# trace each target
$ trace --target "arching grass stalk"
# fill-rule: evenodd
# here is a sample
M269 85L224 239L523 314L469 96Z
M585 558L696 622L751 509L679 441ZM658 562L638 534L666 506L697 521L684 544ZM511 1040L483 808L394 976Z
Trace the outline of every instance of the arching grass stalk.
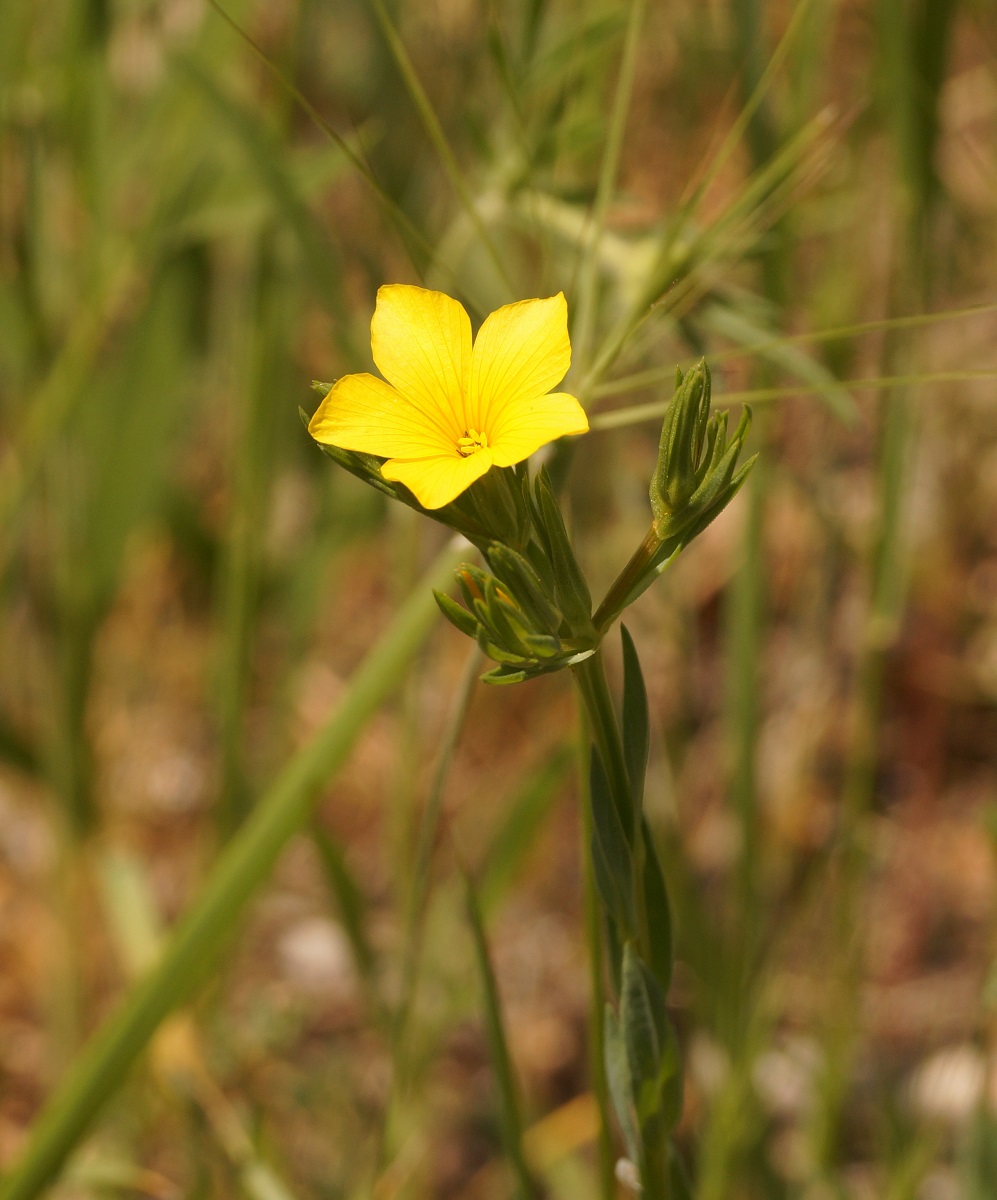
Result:
M586 871L598 900L598 916L587 915L590 946L605 948L593 968L594 991L609 996L594 1043L601 1043L603 1069L593 1073L602 1120L611 1104L625 1152L615 1170L651 1200L675 1200L690 1194L670 1138L681 1114L683 1087L677 1035L665 1008L673 962L671 921L665 879L642 807L651 722L636 646L623 628L623 702L619 719L604 669L601 641L620 615L735 496L753 462L737 466L751 419L748 411L728 438L726 412L712 413L710 373L704 361L677 377L674 397L665 414L657 463L650 485L651 523L647 534L595 611L546 470L531 479L524 460L545 441L585 430L587 423L575 398L554 391L571 359L563 297L510 304L488 317L472 344L470 324L460 305L439 293L398 286L380 288L372 329L372 355L388 382L365 376L346 376L329 389L308 427L333 458L373 487L461 532L481 551L483 564L461 564L456 577L463 605L441 592L436 597L443 614L496 664L483 678L491 684L514 684L570 666L580 694L593 744L589 760ZM533 1186L521 1154L514 1088L504 1047L497 1055L507 1131L506 1152L526 1195ZM603 1193L607 1191L609 1131L602 1130L600 1172ZM494 983L486 1017L497 1027ZM479 913L474 932L480 949L486 945Z
M324 784L342 764L373 711L396 686L402 671L425 637L433 616L427 586L443 581L456 559L455 549L448 546L355 675L340 706L317 735L290 760L219 859L201 895L176 930L157 965L130 993L73 1065L43 1113L21 1159L0 1185L1 1200L32 1200L54 1180L104 1104L120 1086L164 1018L195 995L213 968L220 950L236 930L243 908L266 878L287 841L305 825Z

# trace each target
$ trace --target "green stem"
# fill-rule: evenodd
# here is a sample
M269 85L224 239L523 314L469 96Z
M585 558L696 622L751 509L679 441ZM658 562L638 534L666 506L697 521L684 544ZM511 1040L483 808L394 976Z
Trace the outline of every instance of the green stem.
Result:
M603 634L625 605L627 598L645 571L649 561L662 543L652 524L642 542L615 580L594 615L593 622L599 634Z
M605 673L601 647L595 653L575 666L573 671L585 708L592 736L606 772L608 783L624 829L630 832L636 824L619 727Z
M605 1060L604 1020L605 988L603 960L604 942L598 896L590 853L593 821L587 794L590 748L590 741L587 723L582 722L578 744L579 776L584 794L581 817L584 906L584 925L588 947L590 996L588 1028L588 1052L591 1087L599 1113L598 1158L599 1193L602 1200L613 1200L616 1194L615 1157L611 1128L611 1104Z
M444 790L482 666L482 653L475 647L469 655L452 706L423 810L417 826L410 830L410 841L415 843L414 859L409 872L400 996L389 1023L390 1050L393 1069L375 1156L374 1181L381 1177L396 1147L404 1107L411 1099L414 1069L409 1059L413 1012L416 1000L425 934L425 920L432 883L432 857L437 843L443 811Z
M604 768L623 829L627 832L633 855L633 887L634 909L637 915L637 943L644 961L653 961L646 898L643 885L645 860L644 825L641 811L635 807L626 766L620 729L605 673L601 647L594 654L575 666L573 670L585 707L591 733Z
M609 690L601 648L594 655L575 666L573 671L583 702L590 732L603 765L624 830L628 831L633 851L633 894L638 927L637 942L640 954L646 962L653 961L646 896L643 884L645 854L643 813L634 804L633 790L628 776L620 728ZM664 1136L659 1142L656 1138L643 1148L645 1158L642 1175L643 1193L647 1200L668 1200L670 1189L667 1161L668 1139ZM586 845L586 875L591 876L592 866ZM590 941L594 947L595 941L590 932ZM598 967L593 964L593 979ZM596 1077L596 1084L601 1083L601 1077Z

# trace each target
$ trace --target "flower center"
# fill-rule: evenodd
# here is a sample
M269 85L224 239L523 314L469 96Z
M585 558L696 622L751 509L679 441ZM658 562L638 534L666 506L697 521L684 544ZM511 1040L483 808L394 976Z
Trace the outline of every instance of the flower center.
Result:
M488 442L486 434L472 429L466 429L463 436L458 439L457 448L461 456L468 457L483 449L487 448Z

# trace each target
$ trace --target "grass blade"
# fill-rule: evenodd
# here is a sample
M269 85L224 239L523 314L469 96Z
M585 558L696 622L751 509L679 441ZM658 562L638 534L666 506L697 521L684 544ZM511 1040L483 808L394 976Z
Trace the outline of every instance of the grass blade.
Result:
M372 5L383 35L432 144L461 202L500 278L513 298L516 294L516 289L511 280L504 262L484 222L439 120L415 70L407 51L381 0L372 0Z
M517 1092L505 1031L496 981L490 958L480 905L471 878L465 874L465 890L467 910L484 997L487 1034L500 1095L503 1138L505 1149L515 1175L521 1200L540 1200L542 1193L527 1164L523 1150L523 1129Z
M129 1069L164 1018L196 993L217 960L218 952L234 933L243 907L267 877L286 842L305 824L324 784L341 765L370 716L398 682L399 676L438 616L431 586L444 586L461 554L455 545L444 550L354 676L340 706L316 737L290 760L216 864L198 900L176 930L157 966L126 998L77 1059L39 1119L23 1156L0 1188L1 1200L30 1200L51 1183L108 1098L122 1085Z
M587 368L597 305L599 249L608 209L616 182L623 139L636 69L636 61L645 8L645 0L632 0L619 77L600 170L588 237L584 243L579 278L573 353L580 367Z

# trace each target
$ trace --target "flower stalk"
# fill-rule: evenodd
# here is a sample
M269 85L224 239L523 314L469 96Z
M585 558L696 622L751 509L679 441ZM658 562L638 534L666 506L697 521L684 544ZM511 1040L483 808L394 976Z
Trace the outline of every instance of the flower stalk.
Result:
M682 1073L677 1036L665 1006L673 968L672 924L666 884L643 804L650 737L647 696L635 643L623 626L623 702L619 715L606 676L602 643L619 616L732 500L753 463L737 464L751 423L748 409L729 439L726 412L712 412L711 379L705 360L678 378L667 410L649 491L651 522L647 533L593 613L592 598L546 470L531 479L524 460L538 446L561 435L583 432L587 424L575 398L551 392L570 362L563 296L508 306L489 316L473 342L465 312L449 298L417 288L381 288L372 328L373 356L387 383L370 376L348 376L330 388L307 427L326 452L367 483L462 533L481 553L480 563L462 563L455 574L461 603L442 591L434 593L442 614L496 664L481 678L490 684L514 684L570 666L590 736L586 874L598 903L598 920L587 920L593 964L593 998L604 1010L593 1015L593 1045L602 1058L595 1082L604 1114L610 1100L626 1156L616 1166L621 1178L632 1177L647 1200L680 1200L689 1194L671 1138L682 1111Z

